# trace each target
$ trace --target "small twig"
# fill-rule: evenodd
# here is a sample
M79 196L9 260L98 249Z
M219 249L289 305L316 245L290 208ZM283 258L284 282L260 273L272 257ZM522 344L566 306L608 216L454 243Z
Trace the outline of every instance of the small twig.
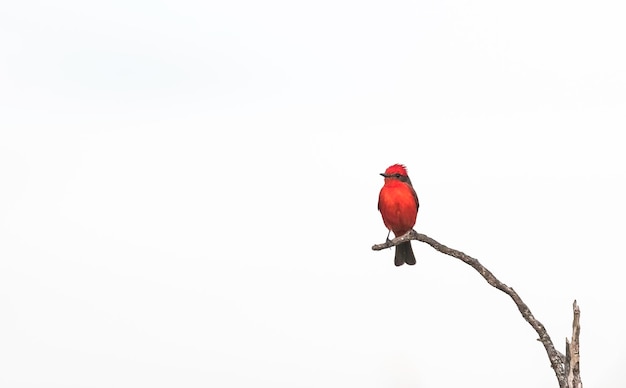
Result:
M377 244L371 247L376 251L391 247L410 240L417 240L428 244L438 251L445 254L456 258L471 266L492 286L509 295L517 306L524 319L528 322L537 333L548 355L552 367L555 372L560 388L568 388L568 380L565 368L564 360L561 353L556 350L545 328L532 314L530 310L517 293L510 287L500 281L476 259L460 251L455 250L446 246L423 234L411 230L404 235L382 244ZM575 351L578 356L578 339L576 336L576 346ZM569 388L582 388L582 383L579 387L569 386ZM575 311L575 323L577 323L576 310Z

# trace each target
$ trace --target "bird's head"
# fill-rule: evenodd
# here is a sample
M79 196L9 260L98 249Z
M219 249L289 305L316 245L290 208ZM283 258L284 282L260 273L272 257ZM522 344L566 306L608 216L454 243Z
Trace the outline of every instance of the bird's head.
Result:
M401 164L395 164L387 168L385 172L380 174L381 175L386 178L397 179L405 181L408 179L408 175L407 170L405 166Z

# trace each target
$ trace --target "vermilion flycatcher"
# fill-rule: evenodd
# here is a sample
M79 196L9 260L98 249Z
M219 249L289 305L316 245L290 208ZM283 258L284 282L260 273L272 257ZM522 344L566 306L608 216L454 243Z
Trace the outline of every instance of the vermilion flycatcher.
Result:
M381 190L379 196L378 208L382 216L385 226L398 237L403 235L412 229L415 224L419 206L419 203L417 195L408 176L405 165L396 164L387 168L385 172L380 174L384 177L384 185ZM395 265L399 266L405 263L413 265L417 262L413 253L410 241L396 245L395 258Z

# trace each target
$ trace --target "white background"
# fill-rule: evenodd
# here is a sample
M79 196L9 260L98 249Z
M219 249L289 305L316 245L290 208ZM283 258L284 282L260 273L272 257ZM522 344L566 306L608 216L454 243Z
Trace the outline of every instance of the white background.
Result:
M571 303L577 298L582 310L581 369L586 387L626 387L624 251L626 176L623 135L626 123L625 7L621 1L446 1L333 1L308 2L278 1L183 2L179 1L28 1L4 3L0 19L0 385L4 387L382 387L557 387L556 379L537 336L507 296L489 286L473 269L416 241L417 266L395 268L392 251L373 252L370 245L384 241L386 232L376 206L384 168L397 162L406 164L422 204L415 229L477 258L507 284L515 288L549 332L560 351L571 332Z

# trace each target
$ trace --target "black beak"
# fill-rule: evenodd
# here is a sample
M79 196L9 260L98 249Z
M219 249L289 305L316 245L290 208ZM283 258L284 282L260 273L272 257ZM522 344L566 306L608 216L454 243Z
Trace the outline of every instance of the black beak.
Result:
M387 177L389 176L384 173L380 173L380 175L386 178Z

